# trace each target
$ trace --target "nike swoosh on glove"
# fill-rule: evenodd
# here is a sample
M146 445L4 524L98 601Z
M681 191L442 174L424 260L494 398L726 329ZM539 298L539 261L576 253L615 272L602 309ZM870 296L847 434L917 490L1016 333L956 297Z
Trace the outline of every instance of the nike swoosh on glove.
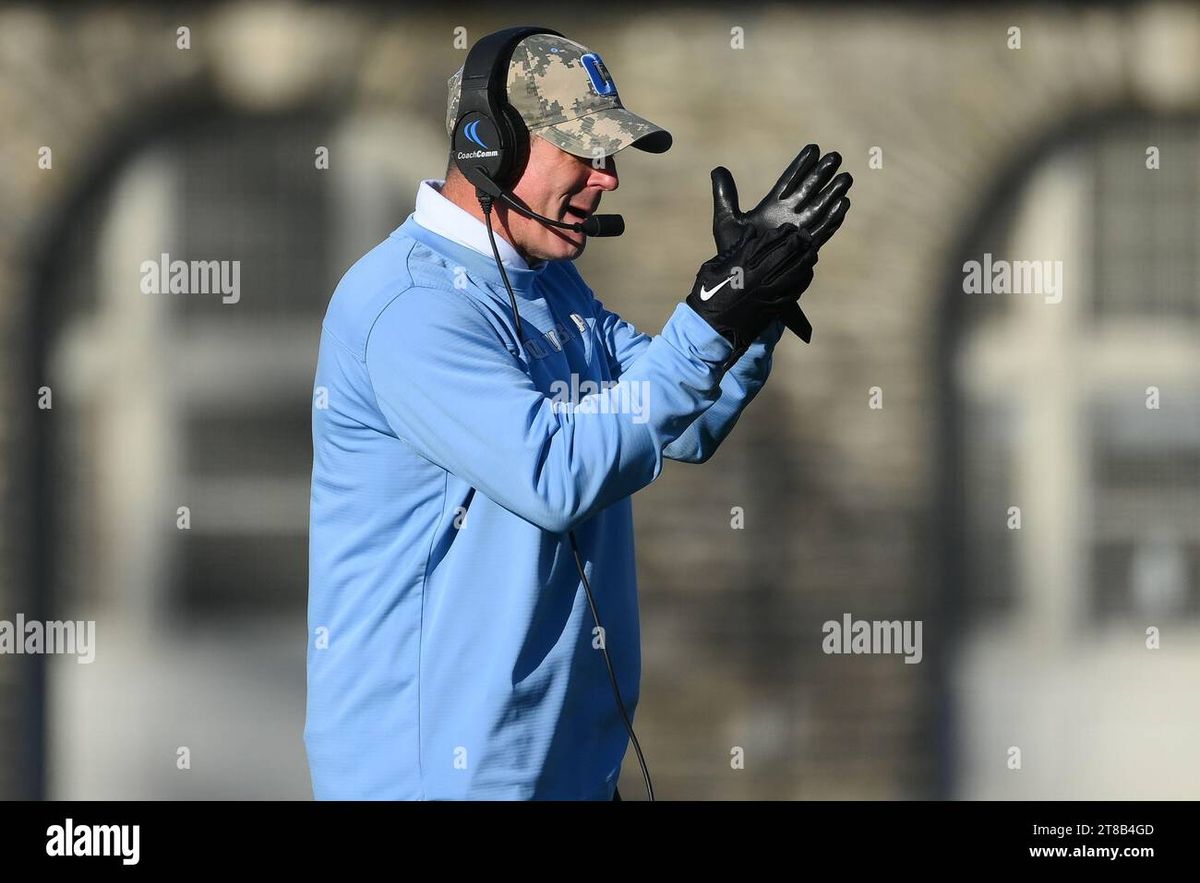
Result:
M702 265L686 303L733 345L735 356L740 356L775 317L789 304L794 302L811 282L818 254L809 232L789 223L780 226L763 236L754 226L746 226L737 241Z

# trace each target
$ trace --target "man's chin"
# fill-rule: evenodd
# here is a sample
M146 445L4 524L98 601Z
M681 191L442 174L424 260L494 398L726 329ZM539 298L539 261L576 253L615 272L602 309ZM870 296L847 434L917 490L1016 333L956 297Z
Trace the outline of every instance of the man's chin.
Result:
M585 249L588 239L586 235L581 236L579 243L563 234L558 234L557 240L554 245L552 257L542 258L549 260L573 260L579 257Z

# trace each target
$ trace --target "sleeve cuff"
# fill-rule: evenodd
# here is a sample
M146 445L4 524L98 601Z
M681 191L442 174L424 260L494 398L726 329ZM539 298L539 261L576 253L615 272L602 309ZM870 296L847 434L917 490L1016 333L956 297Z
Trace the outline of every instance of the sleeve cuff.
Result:
M680 302L667 323L680 335L703 360L719 366L725 362L733 351L733 344L717 331L702 317L685 302Z

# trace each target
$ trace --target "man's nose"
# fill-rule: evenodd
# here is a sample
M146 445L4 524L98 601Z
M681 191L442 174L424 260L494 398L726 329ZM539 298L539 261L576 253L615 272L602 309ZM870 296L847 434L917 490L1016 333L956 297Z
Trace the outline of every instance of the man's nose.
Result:
M617 190L619 183L614 157L610 155L604 158L603 164L591 163L592 173L589 180L589 186L595 186L606 191Z

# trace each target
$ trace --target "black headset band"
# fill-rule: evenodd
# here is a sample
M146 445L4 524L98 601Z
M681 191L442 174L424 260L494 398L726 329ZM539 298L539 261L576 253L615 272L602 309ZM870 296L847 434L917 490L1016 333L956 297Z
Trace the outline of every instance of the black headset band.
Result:
M517 44L526 37L536 34L546 34L562 37L559 32L539 27L524 26L505 29L484 36L470 50L464 64L461 86L462 91L490 91L500 102L506 99L507 68Z

